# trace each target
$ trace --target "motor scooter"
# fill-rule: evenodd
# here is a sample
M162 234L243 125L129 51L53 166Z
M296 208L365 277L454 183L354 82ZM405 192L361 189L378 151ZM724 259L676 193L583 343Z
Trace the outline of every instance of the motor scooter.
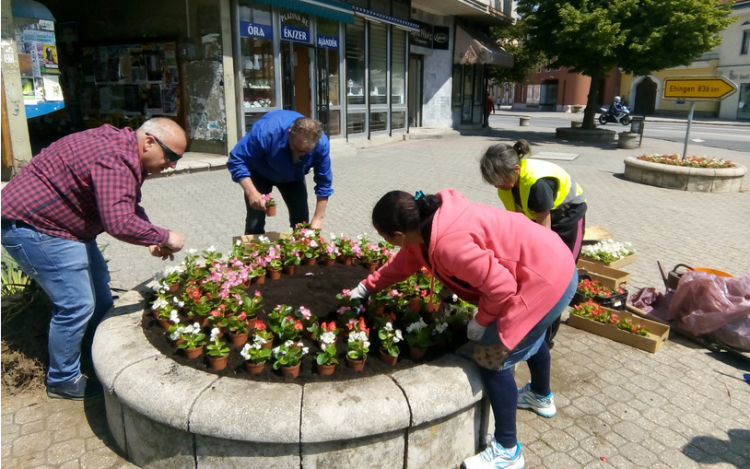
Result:
M619 123L623 125L629 125L631 121L630 112L628 106L623 106L620 115L616 116L610 112L609 108L601 107L601 114L598 120L601 125L606 125L608 122Z

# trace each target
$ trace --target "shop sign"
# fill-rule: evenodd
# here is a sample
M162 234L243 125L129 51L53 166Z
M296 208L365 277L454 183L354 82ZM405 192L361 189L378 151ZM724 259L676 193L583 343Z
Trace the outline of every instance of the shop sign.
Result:
M321 35L317 35L317 46L320 47L332 49L339 49L339 42L338 38L334 37L327 36Z
M438 50L449 50L449 33L450 29L446 26L433 26L433 33L432 48Z
M410 44L416 46L428 48L432 48L433 38L433 26L422 22L412 21L419 26L419 31L410 31Z
M282 39L287 40L309 43L309 30L300 28L297 28L285 25L282 25Z
M251 23L246 21L240 21L240 36L247 37L251 37L267 39L273 39L273 31L272 26L268 25L264 25L255 23Z

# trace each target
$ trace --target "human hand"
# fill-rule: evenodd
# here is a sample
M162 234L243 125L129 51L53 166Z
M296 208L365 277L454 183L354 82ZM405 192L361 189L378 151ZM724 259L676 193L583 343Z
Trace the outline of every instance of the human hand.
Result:
M353 299L363 299L367 297L370 293L362 283L360 283L355 289L351 290L351 293L350 298Z
M319 230L323 228L323 218L321 217L313 217L311 221L310 222L310 228L315 230L315 228Z
M174 253L180 251L184 246L185 240L183 235L177 232L169 231L169 237L167 241L161 248L162 251L166 250L168 254Z
M467 336L470 340L478 342L483 337L486 327L482 326L477 322L475 318L472 318L468 324L467 329Z
M174 260L174 255L170 250L165 247L161 247L157 245L150 245L149 250L150 254L155 257L161 257L163 261L168 259Z
M252 192L246 192L251 208L258 211L266 211L266 203L261 193L256 190Z

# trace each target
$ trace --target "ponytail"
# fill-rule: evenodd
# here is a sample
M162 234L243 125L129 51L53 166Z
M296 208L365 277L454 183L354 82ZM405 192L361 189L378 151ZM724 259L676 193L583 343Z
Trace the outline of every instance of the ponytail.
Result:
M405 233L420 229L421 223L433 215L441 205L441 199L435 195L425 195L419 190L415 196L403 191L391 191L384 195L375 206L372 213L372 224L380 232L390 236L397 231Z
M510 176L516 164L520 164L520 159L531 154L530 144L525 139L521 139L512 146L505 144L497 144L490 147L486 150L480 161L480 169L484 181L495 186L500 186Z

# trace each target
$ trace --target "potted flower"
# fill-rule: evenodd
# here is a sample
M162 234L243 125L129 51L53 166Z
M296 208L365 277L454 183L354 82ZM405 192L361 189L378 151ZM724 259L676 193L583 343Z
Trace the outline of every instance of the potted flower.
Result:
M154 301L151 308L154 315L165 330L168 330L171 325L179 323L179 310L184 306L184 302L174 297L171 302L159 295Z
M279 346L273 349L273 353L275 360L272 367L277 370L281 369L282 376L290 376L295 379L299 374L300 363L303 356L308 353L308 347L298 347L292 340L288 340Z
M335 344L337 336L339 330L334 320L329 322L324 322L319 325L316 323L313 324L312 329L312 338L322 344Z
M249 334L249 328L245 312L241 312L239 316L234 316L228 319L227 327L229 332L230 339L234 347L242 347L247 341Z
M218 328L214 327L211 331L210 342L207 346L208 360L210 365L213 370L219 371L227 367L228 355L230 351L225 342L219 340L220 336L220 332Z
M218 309L210 311L208 318L208 327L219 329L219 337L223 337L224 332L228 324L228 321L224 314L223 309L221 304Z
M362 371L369 350L370 343L369 340L369 330L366 326L363 319L352 319L349 324L349 334L347 346L347 365L354 371Z
M619 286L616 294L600 282L589 279L583 279L578 284L575 297L572 304L579 304L587 299L591 299L605 307L621 310L625 308L625 304L627 297L627 292L623 287Z
M246 343L240 352L240 354L245 360L245 366L248 372L252 375L261 373L271 355L271 349L262 346L267 342L260 338L256 337L252 344Z
M414 360L419 360L423 358L428 347L432 345L430 328L428 326L421 317L418 322L415 322L409 325L406 330L406 339L410 347L410 357Z
M296 226L292 236L296 239L300 239L300 254L302 259L301 261L303 265L314 265L324 248L324 241L320 236L320 230L316 230L310 229L308 223L301 223Z
M173 324L168 330L168 338L172 345L177 346L185 340L181 336L185 330L186 326L179 324Z
M178 291L185 271L185 267L181 265L175 266L169 266L164 269L162 282L166 287L168 293L174 293Z
M353 265L355 258L361 257L361 250L357 243L353 239L348 239L342 235L333 241L335 246L339 250L343 265Z
M338 315L337 323L341 326L348 325L351 319L357 317L362 312L367 311L360 299L355 298L351 298L351 290L345 289L335 297L339 300L339 307L336 311Z
M280 249L276 245L269 248L268 254L266 257L266 266L268 277L272 280L276 280L281 277L281 273L283 266Z
M262 340L262 347L271 349L273 343L274 337L272 332L268 329L266 325L263 321L259 319L255 322L254 337L254 341Z
M213 304L212 295L209 291L204 293L201 287L197 285L189 285L185 290L183 295L184 309L188 317L197 320L201 326L205 325L209 314L212 309ZM195 281L188 281L189 284Z
M262 194L263 199L265 204L266 214L268 217L272 217L276 215L276 203L273 198L271 193L266 194Z
M629 242L619 242L609 239L592 245L583 246L581 250L581 255L588 260L598 261L609 267L617 269L629 264L635 260L635 251Z
M303 327L303 333L307 338L311 338L314 326L317 322L317 317L307 308L301 305L294 313L294 317L302 323Z
M435 343L440 346L445 346L450 340L452 336L447 318L445 317L441 317L436 320L433 324L432 330L431 332Z
M304 328L302 322L294 317L292 307L287 305L277 305L268 316L268 326L279 339L283 341L292 340L297 341Z
M449 307L447 312L446 319L453 331L464 331L470 319L477 312L477 307L473 304L463 300L454 294L452 297L452 302Z
M377 244L367 243L361 246L362 256L363 260L367 267L369 272L374 272L379 268L380 264L380 250Z
M334 240L325 243L322 252L323 264L327 266L331 266L335 264L336 258L340 256L340 252L338 247L336 245Z
M279 246L281 254L282 269L284 273L291 275L295 274L297 270L297 266L299 266L301 262L300 256L301 254L301 244L293 238L289 238L280 242Z
M246 315L247 327L252 330L254 328L254 324L257 319L257 314L261 309L263 305L261 292L256 290L252 297L245 294L240 295L241 301L241 311Z
M319 352L316 353L315 358L317 365L318 374L321 376L326 376L330 375L334 372L336 364L338 364L336 357L337 352L335 344L324 344ZM329 332L325 332L324 334L332 334Z
M179 337L183 341L178 345L178 349L183 349L186 358L191 359L196 358L203 353L203 347L206 342L206 335L201 331L201 326L197 323L183 327Z
M391 366L396 364L400 351L397 344L403 340L402 331L398 329L394 329L391 322L387 322L384 327L378 331L378 336L380 339L382 344L380 350L381 360Z

